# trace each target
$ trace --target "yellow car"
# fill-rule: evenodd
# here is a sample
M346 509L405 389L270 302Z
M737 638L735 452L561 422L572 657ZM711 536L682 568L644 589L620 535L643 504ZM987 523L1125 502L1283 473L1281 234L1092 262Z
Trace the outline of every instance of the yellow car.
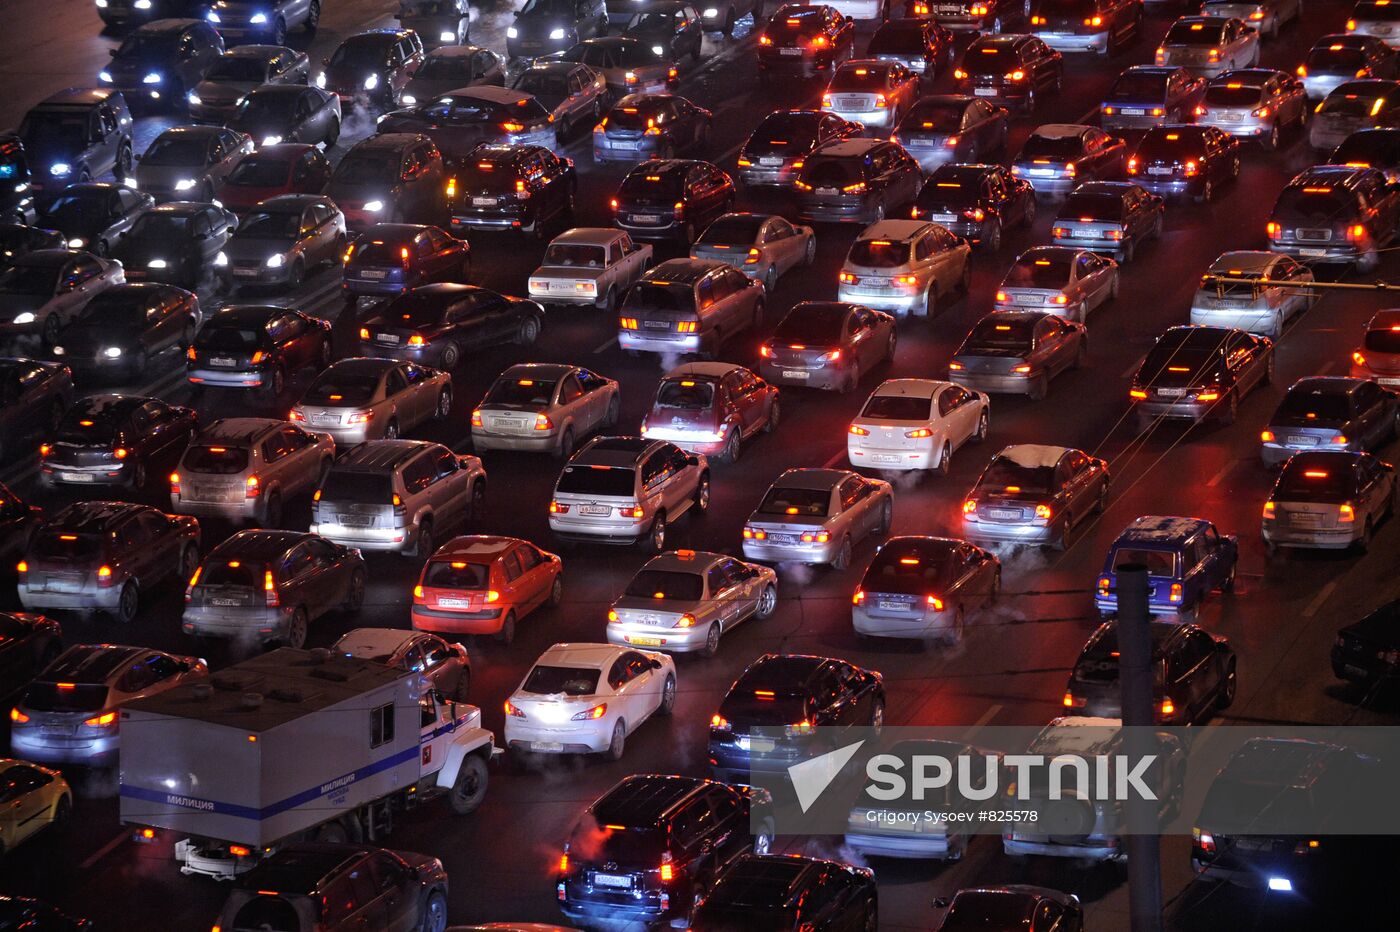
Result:
M72 812L72 795L69 785L59 772L24 761L0 758L0 856L50 824L65 821Z

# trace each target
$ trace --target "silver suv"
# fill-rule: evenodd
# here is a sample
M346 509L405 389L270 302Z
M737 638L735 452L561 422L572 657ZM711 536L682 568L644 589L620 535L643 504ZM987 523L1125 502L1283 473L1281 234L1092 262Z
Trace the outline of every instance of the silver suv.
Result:
M689 454L669 442L633 437L598 437L585 444L562 471L549 507L550 528L560 539L592 541L627 545L638 541L657 554L665 548L667 526L692 508L701 513L708 509L710 497L710 473L705 455Z
M281 522L284 502L298 495L313 492L334 461L335 443L331 434L309 431L283 421L265 418L228 418L215 421L202 430L198 438L187 447L177 469L170 477L171 510L183 514L218 517L276 528Z
M465 524L483 512L487 476L478 456L458 455L441 444L415 440L374 440L355 446L333 465L314 496L311 532L343 545L364 550L397 551L405 556L428 557L434 552L435 533Z

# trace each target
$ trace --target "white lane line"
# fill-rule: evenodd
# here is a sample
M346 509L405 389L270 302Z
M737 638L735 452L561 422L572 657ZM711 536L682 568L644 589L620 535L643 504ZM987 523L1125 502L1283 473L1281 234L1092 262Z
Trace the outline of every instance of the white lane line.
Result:
M1091 125L1090 121L1094 119L1099 113L1099 106L1095 106L1090 109L1076 121L1078 123Z
M827 469L831 469L847 455L846 450L842 449L833 454L823 465L822 468Z
M1339 580L1334 579L1323 587L1303 611L1303 618L1311 618L1315 615L1337 587Z
M606 351L617 342L616 336L611 336L592 351L593 354L600 354Z
M1231 460L1210 479L1205 486L1208 488L1212 488L1219 484L1225 477L1229 473L1239 464L1240 460Z
M994 719L1005 706L996 703L986 710L983 714L963 735L964 740L971 740L975 734L979 732L982 728Z
M87 870L93 866L122 843L129 837L129 832L122 832L112 839L82 862L79 866L79 870Z
M1317 375L1322 376L1327 374L1337 366L1337 360L1333 359L1324 364L1318 371Z

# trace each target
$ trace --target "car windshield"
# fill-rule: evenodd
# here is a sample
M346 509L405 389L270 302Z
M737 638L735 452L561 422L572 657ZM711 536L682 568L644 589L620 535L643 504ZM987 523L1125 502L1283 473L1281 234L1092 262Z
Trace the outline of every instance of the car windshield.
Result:
M1171 26L1162 44L1166 46L1217 47L1221 45L1223 40L1223 24L1178 21Z
M329 61L329 67L336 70L373 72L386 65L387 45L377 37L371 41L358 41L352 38L339 45Z
M1356 4L1353 15L1353 19L1360 21L1394 22L1400 19L1400 9L1385 0L1363 0Z
M483 590L489 587L490 569L488 564L483 563L434 559L428 563L423 576L423 587L430 588L465 590Z
M188 216L165 211L151 211L140 216L127 234L134 239L151 241L168 240L178 242L185 239L188 229Z
M946 916L940 932L987 932L1000 929L1019 929L1028 927L1031 914L1031 908L1027 898L1014 892L1009 893L975 891L958 893Z
M1109 92L1106 99L1110 101L1137 102L1159 102L1165 98L1167 75L1159 73L1128 71L1121 75L1116 81Z
M594 668L567 667L539 664L532 668L519 691L540 695L557 695L584 696L596 694L601 671Z
M377 184L388 185L394 182L397 171L397 159L362 155L347 154L336 167L333 180L338 183L373 185Z
M1112 566L1115 573L1120 572L1124 566L1137 565L1145 566L1149 576L1164 578L1172 578L1176 577L1177 554L1175 550L1152 549L1125 546L1116 548L1113 555Z
M429 55L415 74L414 78L438 81L463 81L463 86L474 77L470 55Z
M626 28L625 32L668 33L674 32L676 15L669 11L654 11L636 14Z
M933 542L926 545L915 545L899 542L889 543L877 554L864 574L860 588L868 592L906 594L938 593L937 588L949 581L952 569L956 563L956 543L950 542L942 547Z
M815 345L820 346L838 343L842 339L843 326L849 310L842 305L799 305L791 310L780 322L774 333L774 342L803 345Z
M88 120L86 112L76 112L70 113L36 110L25 115L18 131L27 146L36 149L51 149L66 151L80 148L86 144L88 131Z
M850 248L847 260L850 264L863 267L886 268L894 268L906 265L910 262L910 244L906 242L896 242L885 240L857 240Z
M692 288L687 284L664 284L648 281L641 281L632 286L626 293L622 305L624 309L641 311L664 310L690 311L694 309Z
M1350 419L1350 406L1346 395L1338 392L1310 390L1301 388L1288 391L1279 406L1274 417L1309 421L1314 420L1328 422L1344 422Z
M245 350L252 350L259 346L262 331L221 322L211 322L199 330L195 339L195 346L200 349Z
M656 406L661 407L691 410L706 410L712 407L715 389L714 382L688 379L669 379L662 382L658 389Z
M1316 112L1322 114L1335 114L1359 117L1373 116L1379 113L1385 106L1385 97L1378 95L1347 93L1342 94L1334 93L1325 98Z
M1391 354L1391 353L1400 354L1400 328L1393 329L1388 327L1381 329L1371 329L1366 332L1363 343L1364 348L1373 352Z
M38 265L16 264L0 272L0 293L47 296L53 295L57 284L60 268L50 265Z
M1087 218L1091 220L1114 222L1120 222L1124 208L1122 197L1116 194L1083 192L1070 194L1059 212L1059 217L1071 220Z
M484 404L507 405L515 405L531 407L548 406L553 398L556 382L552 380L512 378L508 379L502 378L495 382L484 400Z
M926 397L899 395L883 395L877 394L869 398L858 417L864 419L910 421L924 421L929 419L931 407L930 399Z
M831 491L823 489L789 488L777 486L769 489L757 510L760 515L788 515L812 517L827 517L829 510Z
M566 466L559 477L557 491L561 493L588 495L601 495L631 498L635 491L635 473L632 468L585 465L578 466Z
M296 239L300 229L301 210L292 211L256 211L245 215L238 225L237 234L240 238L291 240Z
M960 102L920 102L911 109L902 124L902 130L947 133L956 133L962 126L962 118L967 106Z
M1038 495L1052 494L1055 490L1054 478L1056 470L1055 464L1024 465L1009 457L998 455L988 466L980 478L977 486L978 490L995 493Z
M981 348L1018 350L1027 349L1031 346L1035 323L1033 319L1021 317L1011 318L996 316L988 316L979 320L967 337L963 349L965 351Z
M90 327L109 327L113 330L123 333L145 327L149 300L146 295L132 295L109 291L99 296L92 301L81 311L79 319Z
M1295 456L1287 462L1274 490L1272 499L1282 501L1328 503L1348 501L1356 490L1351 458L1342 455L1334 462L1327 462L1323 456Z
M321 375L308 389L303 399L307 403L337 406L347 406L367 404L374 398L380 379L379 373L337 371L334 367Z
M403 250L408 250L410 256L414 254L411 238L403 240L371 240L354 243L352 256L353 264L360 266L374 266L387 265L398 267L405 262Z
M1027 139L1022 149L1021 158L1028 159L1071 159L1079 157L1083 152L1082 136L1076 135L1047 136L1033 133Z
M241 160L227 178L227 184L234 186L266 188L280 187L286 183L290 165L284 160L252 156Z
M247 448L239 446L227 446L204 444L195 444L187 448L181 463L181 469L197 473L225 475L238 474L246 469L249 457Z
M266 61L240 56L223 56L215 61L205 75L205 80L213 82L221 82L263 84L267 80L269 67Z
M462 125L504 122L512 115L512 107L508 104L477 98L459 97L449 98L427 106L423 111L425 118L431 121Z
M721 217L709 225L698 242L737 245L751 245L757 240L758 233L767 218L763 215L742 214Z
M1014 287L1061 289L1069 282L1073 256L1057 256L1053 258L1020 257L1008 272L1003 285Z
M606 266L606 248L600 245L565 243L550 244L545 254L542 264L546 266L581 266L593 268L600 268Z
M368 504L383 504L391 502L394 494L391 476L384 473L342 469L332 469L321 485L322 500Z
M121 44L115 57L120 58L134 58L153 61L158 60L174 60L176 56L176 48L180 37L172 34L147 34L138 31L126 37Z
M204 166L209 147L208 138L179 134L167 135L157 138L146 151L141 160L141 165L166 167L181 166Z
M1263 90L1258 86L1236 82L1212 85L1207 88L1205 102L1210 105L1226 107L1244 107L1257 105Z
M696 573L689 572L643 569L634 576L624 591L625 596L634 598L694 602L699 600L703 593L703 577Z

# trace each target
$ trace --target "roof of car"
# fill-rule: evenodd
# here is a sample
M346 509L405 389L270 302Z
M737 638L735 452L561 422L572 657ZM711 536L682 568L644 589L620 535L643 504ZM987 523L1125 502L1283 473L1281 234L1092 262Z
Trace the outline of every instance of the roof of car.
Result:
M282 97L295 98L300 96L308 90L307 86L299 84L263 84L248 92L248 96L255 96L259 98L274 97L272 98Z
M268 431L286 426L287 422L279 419L254 417L231 417L218 419L201 429L198 439L199 442L219 441L249 443Z
M335 642L334 649L348 656L357 656L369 658L392 654L409 641L420 636L419 632L410 629L377 627L360 627L349 630Z
M643 173L649 175L665 175L685 171L696 165L711 165L701 160L672 158L673 159L658 159L652 158L638 164L628 173Z
M1060 446L1041 444L1018 444L1004 447L993 459L1006 459L1018 466L1030 469L1047 467L1052 468L1056 466L1063 455L1071 451L1071 448Z
M405 439L380 439L365 441L353 447L337 459L333 465L333 471L352 470L374 470L395 469L423 450L441 447L432 441Z
M951 383L939 380L919 378L898 378L886 380L873 391L871 396L898 396L924 398L931 398L940 390Z
M285 846L233 882L237 887L252 890L275 890L279 896L309 895L314 892L322 881L343 867L362 858L372 848L340 844L312 844L303 843Z
M859 240L888 240L900 242L912 240L934 226L926 221L894 219L887 219L874 222L863 230L859 235Z
M1160 542L1181 543L1203 530L1212 524L1208 521L1200 518L1173 516L1141 516L1132 521L1119 536L1118 543L1139 542Z
M522 378L532 378L548 380L556 380L565 376L576 369L575 365L560 363L520 363L511 366L499 375L496 381L505 381Z
M536 661L536 665L544 664L601 669L610 664L620 651L619 647L610 644L590 643L571 643L566 642L555 644L545 650Z
M814 154L837 158L860 158L865 156L874 148L886 144L888 140L865 137L850 137L826 142L819 146Z
M526 71L567 74L580 67L588 67L581 63L556 59L550 60L537 60L530 64Z
M369 29L348 37L341 43L360 42L368 42L375 39L382 41L396 41L413 34L412 29L402 29L388 26Z
M316 535L305 532L262 529L246 529L236 533L219 544L210 552L210 556L216 555L221 559L249 557L256 559L267 559L279 556L303 540L315 539Z
M1384 94L1393 93L1400 88L1400 82L1392 80L1371 78L1365 79L1351 80L1337 86L1329 95L1344 96L1348 94Z
M270 305L232 305L220 309L206 320L207 325L214 324L240 326L256 325L262 326L275 316L290 312L289 308Z
M1228 84L1234 82L1245 84L1261 83L1275 77L1282 75L1286 77L1286 73L1270 68L1260 67L1256 68L1247 68L1228 71L1211 80L1212 85Z
M819 865L834 863L793 855L762 855L744 854L725 870L708 899L712 904L736 908L766 908L784 906L802 888L801 879Z
M603 245L613 242L623 235L623 231L613 228L591 227L576 227L568 230L553 239L551 243L568 244Z
M428 225L408 223L377 223L365 230L356 241L362 241L369 243L375 240L411 241L418 235L428 229Z
M147 648L107 644L76 644L69 647L44 670L39 679L46 682L65 681L88 684L104 683L126 664L147 651Z
M660 263L647 272L644 279L651 282L664 282L692 284L698 281L708 274L719 269L728 268L728 264L717 260L684 258L673 258Z
M773 485L788 488L800 488L816 490L830 490L848 477L856 474L847 470L810 467L788 469L774 481Z
M745 367L735 364L716 361L700 361L685 363L667 372L662 378L667 380L680 378L720 379L730 372L737 370L747 371Z
M165 18L148 22L141 25L135 30L138 34L155 35L177 34L194 25L204 22L203 20L190 18Z
M9 264L16 265L50 267L60 267L77 257L86 254L82 251L62 248L33 250L14 260Z
M430 141L429 137L422 134L409 132L381 133L362 139L353 146L350 151L355 153L370 151L398 151L420 142Z
M65 106L93 106L101 103L121 93L113 88L97 88L69 87L51 94L36 106L41 107L58 105Z
M329 204L329 199L319 194L281 194L262 200L255 205L254 210L275 212L280 211L300 211L313 204Z
M1379 329L1391 329L1400 327L1400 308L1380 309L1374 314L1368 324L1368 329L1372 330Z
M1287 394L1291 395L1295 393L1349 395L1372 380L1347 376L1313 376L1302 378L1293 383L1287 390Z
M593 439L571 459L571 465L595 465L629 467L635 466L641 455L659 441L650 441L642 437L628 436L610 436Z
M440 546L433 556L436 560L457 558L466 562L479 563L490 562L511 548L521 543L521 539L500 535L462 535L453 538Z
M967 894L987 894L1025 897L1033 903L1035 898L1051 900L1062 905L1078 904L1079 900L1076 895L1062 892L1054 889L1029 885L1013 884L986 887L966 888L957 891L955 897Z
M1204 15L1185 15L1178 18L1174 24L1196 24L1222 26L1227 21L1235 17L1203 14Z
M1122 720L1117 718L1082 716L1063 716L1052 720L1040 732L1027 750L1031 753L1074 753L1091 754L1102 753L1115 745L1122 728Z
M399 360L377 357L352 357L339 360L332 364L326 371L330 371L369 374L382 374L398 365Z
M1151 621L1148 626L1152 656L1157 657L1163 655L1175 641L1194 631L1199 630L1198 626L1190 624L1182 624L1170 621ZM1088 639L1082 653L1087 653L1091 647L1110 650L1116 657L1118 641L1117 629L1119 620L1113 618L1102 623Z
M767 685L778 687L802 687L809 683L816 672L831 662L830 658L815 655L795 654L779 654L770 652L759 657L748 666L735 684L757 678Z
M1321 183L1339 185L1350 188L1374 169L1355 166L1322 164L1312 166L1303 170L1288 183L1288 187L1308 186Z
M51 529L61 529L66 532L85 533L103 533L116 521L136 512L147 510L148 506L116 501L79 501L69 505L55 515L49 517L45 525Z
M1279 253L1256 250L1238 250L1224 253L1215 260L1210 267L1211 271L1225 270L1232 272L1257 271L1265 269L1279 258Z
M1345 747L1301 738L1252 738L1230 756L1220 774L1235 779L1275 786L1307 787L1325 770L1327 762L1339 753L1349 753Z
M655 825L679 804L712 782L702 778L676 775L638 774L626 777L609 790L589 807L591 813L600 823L639 826Z
M1095 128L1081 124L1069 124L1054 123L1038 126L1031 135L1046 139L1056 139L1073 138L1081 136L1086 132Z
M217 138L229 131L225 127L218 125L187 124L166 128L158 138L164 138L172 136L184 136L208 138Z
M236 46L228 49L224 52L222 57L229 58L244 58L258 60L271 60L285 53L288 49L282 46L258 44Z
M629 93L617 101L613 107L620 108L653 109L668 101L676 99L677 95L667 93L647 92Z
M691 573L701 573L716 562L729 558L724 554L706 551L684 550L664 552L652 558L645 565L645 569L662 570Z

